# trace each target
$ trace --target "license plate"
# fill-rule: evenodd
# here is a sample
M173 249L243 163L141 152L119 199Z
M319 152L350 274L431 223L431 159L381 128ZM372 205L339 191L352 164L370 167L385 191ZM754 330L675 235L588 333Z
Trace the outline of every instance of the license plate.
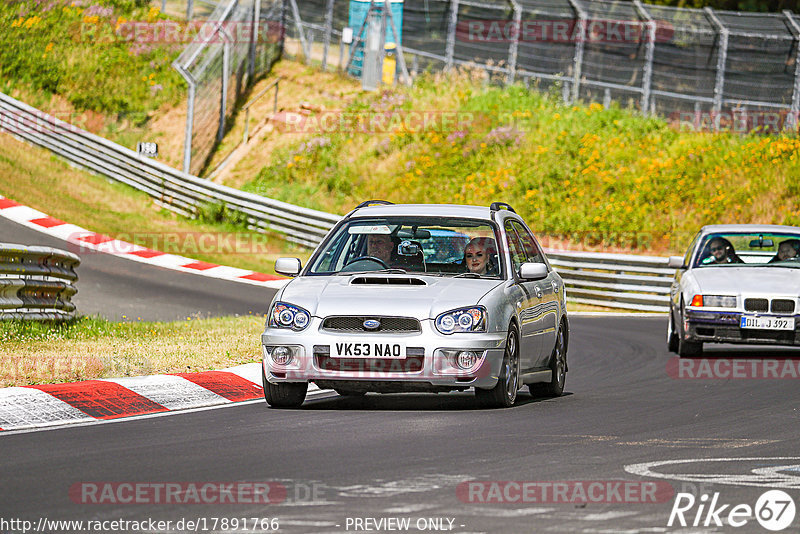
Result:
M352 358L405 358L406 354L405 345L398 343L372 342L338 342L331 345L331 357Z
M789 318L784 317L742 316L740 322L740 327L744 329L780 330L795 330L795 320L793 317Z

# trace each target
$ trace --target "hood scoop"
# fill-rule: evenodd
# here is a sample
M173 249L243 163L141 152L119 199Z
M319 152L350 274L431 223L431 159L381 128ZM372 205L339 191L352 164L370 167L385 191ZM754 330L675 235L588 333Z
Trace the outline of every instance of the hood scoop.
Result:
M425 281L419 278L407 277L366 276L356 276L351 280L350 284L355 285L404 286L423 286L427 285Z

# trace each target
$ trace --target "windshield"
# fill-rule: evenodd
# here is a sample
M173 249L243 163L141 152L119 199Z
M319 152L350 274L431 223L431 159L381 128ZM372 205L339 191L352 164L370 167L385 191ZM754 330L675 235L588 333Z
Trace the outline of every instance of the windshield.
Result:
M708 235L699 244L699 253L694 262L694 267L725 266L751 266L800 267L800 231L798 234L748 233L721 233Z
M387 217L353 219L340 227L336 233L327 240L315 257L307 274L314 275L330 275L342 273L367 272L427 273L442 276L461 276L471 278L502 278L504 270L497 253L495 226L489 221L435 217Z

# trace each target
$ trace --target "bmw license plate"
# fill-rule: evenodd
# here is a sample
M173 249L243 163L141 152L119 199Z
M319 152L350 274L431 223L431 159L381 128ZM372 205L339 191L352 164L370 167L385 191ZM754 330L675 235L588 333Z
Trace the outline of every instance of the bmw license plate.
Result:
M405 358L406 354L405 345L398 343L374 342L337 342L332 344L331 351L331 357L354 358Z
M795 319L792 317L776 317L750 316L742 315L740 322L740 327L744 329L778 330L795 330Z

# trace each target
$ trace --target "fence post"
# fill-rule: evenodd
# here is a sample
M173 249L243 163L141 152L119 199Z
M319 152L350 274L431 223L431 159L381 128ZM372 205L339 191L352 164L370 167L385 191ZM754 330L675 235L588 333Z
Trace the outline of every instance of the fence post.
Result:
M259 30L261 0L254 0L253 5L253 14L251 26L251 40L249 54L250 55L248 63L248 84L251 83L255 72L255 65L257 49L257 45Z
M784 10L783 14L788 19L790 26L794 31L795 47L796 45L795 56L795 66L794 83L790 113L785 123L785 129L793 131L797 131L798 127L798 113L800 113L800 26L794 18L793 13L788 10Z
M640 0L634 0L634 4L639 15L646 20L647 34L647 43L645 53L645 63L643 69L642 94L641 107L643 115L648 116L651 107L650 103L651 95L653 65L656 36L656 24L652 17L646 9Z
M457 30L457 26L459 5L459 0L451 0L448 26L448 30L446 42L446 51L445 53L446 59L445 63L447 68L452 68L453 66L455 39Z
M300 17L299 10L297 5L296 0L289 0L291 7L295 24L301 44L304 56L304 61L307 65L310 61L310 51L307 43L302 25L302 21Z
M334 0L328 0L325 18L325 24L323 40L323 54L321 68L323 71L327 70L327 61L331 39L333 19Z
M715 27L719 36L719 41L714 92L713 112L714 114L714 130L718 132L720 124L720 116L724 90L725 72L729 34L728 30L710 7L705 7L704 11L710 21Z
M587 15L585 11L579 3L579 0L568 0L578 18L578 34L573 61L573 78L571 99L573 103L578 100L579 96L585 40Z
M405 60L403 48L401 45L400 37L397 31L394 21L389 0L385 0L383 9L385 14L388 15L388 21L396 46L396 52L403 79L400 82L407 85L411 85L411 81Z
M231 45L232 39L225 28L220 28L220 34L223 38L223 61L221 87L221 95L219 125L217 135L217 141L222 141L225 131L225 124L227 108L227 98L231 73Z
M196 93L196 82L189 73L176 64L175 67L188 83L187 116L185 130L183 166L183 172L187 173L191 173L192 142L192 138L194 118L194 112Z
M520 4L515 0L511 0L513 7L514 24L516 29L514 38L509 46L508 65L509 70L506 81L509 85L514 83L520 35L522 10Z
M186 17L186 21L191 21L193 17L193 0L187 0Z

